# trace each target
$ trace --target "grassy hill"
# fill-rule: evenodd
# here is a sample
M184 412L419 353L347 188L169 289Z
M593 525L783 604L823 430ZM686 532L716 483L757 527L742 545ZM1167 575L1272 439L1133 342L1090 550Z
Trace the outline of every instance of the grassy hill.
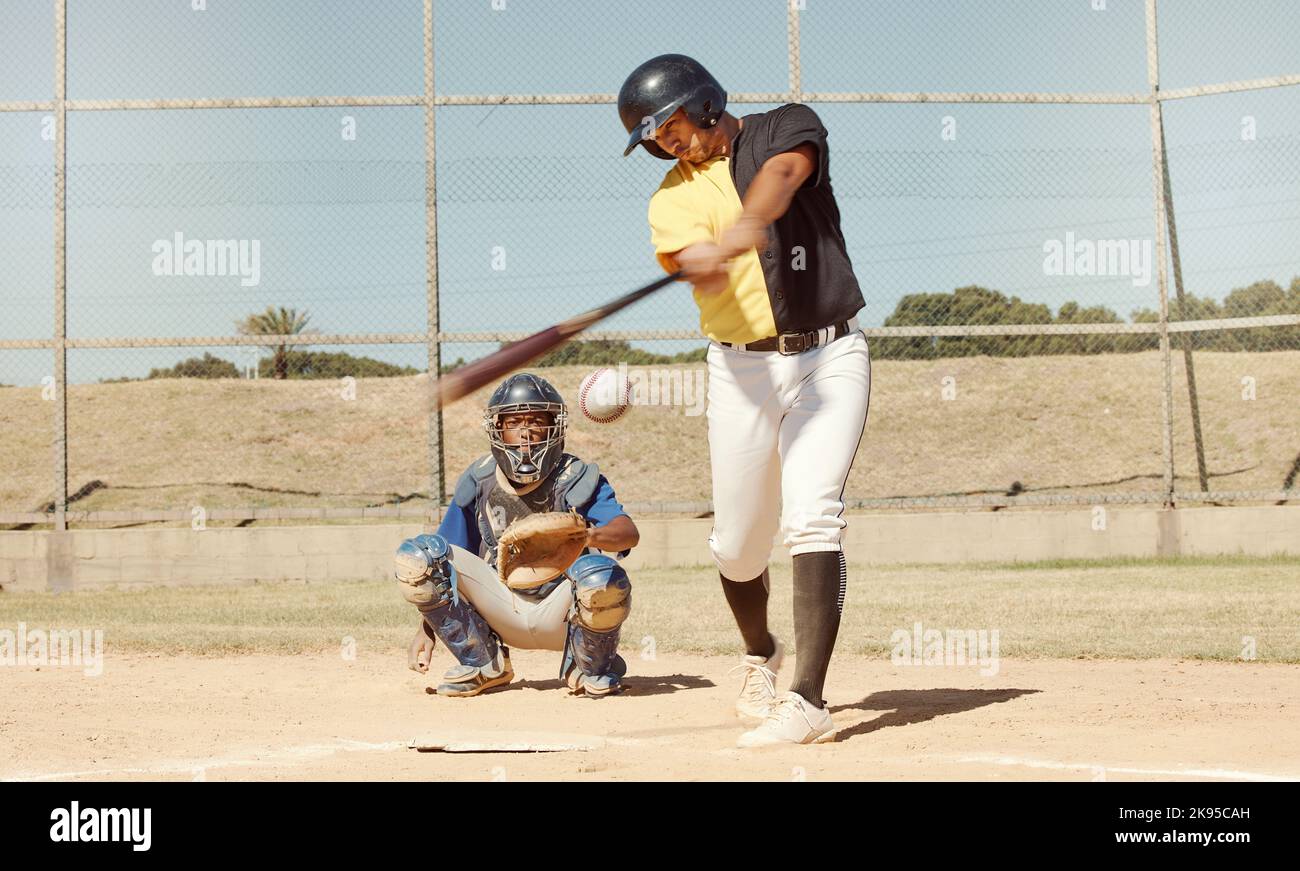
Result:
M358 378L355 400L344 399L340 381L165 380L71 386L69 397L70 492L90 490L74 502L77 509L364 505L422 498L429 488L427 422L421 407L427 377ZM1161 487L1162 364L1156 352L1013 358L970 357L929 361L875 361L869 423L845 492L851 498L1005 492L1015 482L1034 493L1152 490ZM1295 481L1300 449L1300 352L1248 353L1198 352L1195 358L1208 467L1215 489L1276 489ZM706 420L678 406L638 406L616 423L599 426L574 411L567 449L601 464L624 503L708 500L710 487ZM0 510L33 511L52 500L53 403L42 401L39 388L0 388ZM487 449L479 418L490 388L446 411L444 430L448 490L467 463ZM1196 468L1181 355L1174 356L1176 462L1181 488L1194 489ZM569 366L542 371L571 401L589 367ZM679 371L688 382L704 371L702 364L655 368L660 373ZM1243 399L1243 378L1254 378L1255 400ZM955 399L942 399L944 378L954 378Z

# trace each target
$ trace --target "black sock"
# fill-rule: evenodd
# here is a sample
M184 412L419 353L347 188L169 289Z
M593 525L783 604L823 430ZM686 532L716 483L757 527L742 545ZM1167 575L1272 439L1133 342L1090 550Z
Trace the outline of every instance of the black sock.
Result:
M843 551L819 551L799 554L793 557L794 626L796 655L796 669L791 689L819 708L824 706L822 695L825 679L839 628L846 586L847 572Z
M767 625L767 606L770 586L768 573L765 569L763 574L751 581L734 581L720 575L725 596L741 632L747 654L766 657L774 653L774 645Z

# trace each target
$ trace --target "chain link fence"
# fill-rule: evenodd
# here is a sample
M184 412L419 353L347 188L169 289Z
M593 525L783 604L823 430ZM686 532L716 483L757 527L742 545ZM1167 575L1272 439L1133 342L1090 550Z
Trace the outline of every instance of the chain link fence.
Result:
M1279 501L1294 498L1300 463L1300 235L1300 91L1292 57L1300 14L1292 4L1083 0L1066 3L897 3L804 0L627 6L594 2L296 2L271 8L244 0L136 0L126 5L60 0L4 8L0 53L0 523L12 528L98 524L304 522L437 517L463 467L486 449L478 418L487 390L430 418L422 411L432 369L454 367L657 277L644 209L668 165L638 152L624 160L612 93L635 64L665 50L699 57L730 90L729 110L739 116L798 101L814 106L830 133L832 183L866 306L860 314L874 358L872 413L844 494L850 507L870 510ZM599 462L631 510L699 514L710 510L702 344L691 294L679 284L651 296L537 365L570 398L594 366L624 364L649 392L622 422L602 426L575 416L568 449Z

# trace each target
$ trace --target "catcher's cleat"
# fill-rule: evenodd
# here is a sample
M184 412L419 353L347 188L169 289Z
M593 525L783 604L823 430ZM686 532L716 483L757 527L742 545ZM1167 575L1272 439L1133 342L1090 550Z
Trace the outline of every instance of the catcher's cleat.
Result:
M584 675L579 672L574 672L571 676L569 682L574 694L583 695L589 698L602 698L609 695L617 694L623 690L620 677L613 673L597 676Z
M444 674L444 682L438 685L436 694L457 697L467 697L474 696L494 687L506 685L512 681L514 676L509 656L509 649L501 645L494 660L486 666L479 667L463 665L454 666Z
M771 636L774 647L773 653L767 657L745 655L741 664L731 669L728 673L743 672L743 679L740 694L736 702L735 708L738 716L755 720L763 720L767 714L768 708L776 696L776 675L780 668L783 660L784 646L775 636Z
M615 654L610 664L610 673L594 676L589 676L575 669L568 674L566 681L573 693L591 698L600 698L622 692L623 688L621 678L626 675L627 665L621 655Z
M792 691L781 694L773 700L762 723L756 728L741 735L737 742L739 747L748 748L789 744L797 745L830 742L835 740L836 734L829 712L824 708L818 709L797 693Z

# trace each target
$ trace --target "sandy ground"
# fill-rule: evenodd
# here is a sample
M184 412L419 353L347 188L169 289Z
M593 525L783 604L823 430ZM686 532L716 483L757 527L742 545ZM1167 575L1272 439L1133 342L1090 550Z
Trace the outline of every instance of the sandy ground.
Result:
M742 751L733 746L742 729L731 708L737 685L730 658L674 655L632 662L626 695L598 701L570 696L554 677L555 654L516 651L514 685L474 699L452 699L431 695L432 678L408 671L395 656L341 656L196 658L111 657L98 678L71 667L6 667L0 677L0 778L119 780L518 780L593 779L744 780L916 779L1029 780L1300 779L1300 665L1189 661L1002 660L997 675L982 677L978 666L896 667L886 660L839 657L827 693L840 736L832 745ZM601 746L583 751L540 753L420 753L407 746L416 735L440 734L505 739L524 731L584 735Z

